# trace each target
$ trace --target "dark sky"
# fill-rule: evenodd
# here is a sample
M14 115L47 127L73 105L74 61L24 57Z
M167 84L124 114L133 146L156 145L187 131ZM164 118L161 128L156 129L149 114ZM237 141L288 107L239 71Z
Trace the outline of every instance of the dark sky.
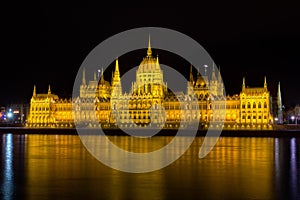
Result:
M133 28L151 26L169 28L179 31L194 39L205 48L217 65L221 67L221 71L227 93L232 95L241 91L242 77L246 76L246 86L262 86L265 75L271 91L276 93L278 82L280 81L283 100L283 104L287 106L293 106L300 103L300 91L299 86L300 72L300 28L299 24L300 18L299 6L293 1L263 1L240 1L233 3L226 1L201 1L193 5L181 1L180 5L174 2L164 3L157 1L141 1L140 5L125 1L122 3L114 2L108 5L102 3L94 4L85 2L64 4L36 3L28 4L13 3L4 9L2 20L2 33L4 33L2 47L1 80L0 89L1 93L0 104L4 105L12 103L29 102L31 97L34 84L37 84L37 93L46 93L49 84L51 84L52 91L62 97L71 97L73 83L78 70L84 59L93 48L109 37L120 32ZM141 61L142 57L137 57L137 62Z

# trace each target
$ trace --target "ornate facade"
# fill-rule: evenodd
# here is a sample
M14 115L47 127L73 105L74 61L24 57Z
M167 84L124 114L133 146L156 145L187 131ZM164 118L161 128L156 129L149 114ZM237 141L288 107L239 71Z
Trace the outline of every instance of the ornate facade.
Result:
M136 72L136 79L133 83L129 92L123 92L118 59L116 59L115 68L110 83L104 79L103 69L99 82L96 78L96 73L94 73L94 79L88 82L86 80L84 68L82 74L82 83L80 87L80 95L74 99L60 99L58 96L51 93L50 86L47 94L36 94L36 86L34 89L30 104L30 113L28 117L26 126L31 127L73 127L75 122L76 126L89 127L102 127L106 128L119 127L125 127L129 128L149 126L149 127L168 128L176 128L180 126L187 126L191 123L200 124L201 128L221 125L225 128L262 128L267 129L272 127L273 122L273 118L271 110L271 97L267 87L267 83L265 78L263 87L254 88L246 87L244 78L242 84L242 91L238 94L230 96L225 96L220 70L216 74L214 64L212 67L212 72L210 80L207 75L201 76L199 72L194 78L193 67L190 68L190 75L186 91L172 92L168 90L167 84L164 80L158 57L153 57L149 39L147 54L143 59Z

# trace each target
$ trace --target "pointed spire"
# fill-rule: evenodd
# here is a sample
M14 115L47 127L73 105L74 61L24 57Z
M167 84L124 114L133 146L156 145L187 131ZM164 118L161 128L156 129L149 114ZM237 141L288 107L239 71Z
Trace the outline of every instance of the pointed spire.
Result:
M212 72L212 80L215 81L216 79L215 72L215 68L214 63L213 61Z
M278 112L277 110L278 114L278 123L282 124L281 123L283 122L282 107L283 109L282 103L281 92L280 85L280 81L278 84L277 100Z
M197 70L197 76L198 76L202 75L200 73L200 69L198 65ZM206 71L204 72L206 73ZM206 76L206 74L204 75Z
M116 83L120 81L120 76L119 67L118 58L116 58L115 70L112 75L112 82L116 82Z
M118 56L116 59L115 70L115 74L116 72L119 73L119 67L118 60Z
M133 94L134 89L134 85L132 81L132 83L131 90Z
M102 66L100 81L100 84L104 84L105 83L104 76L103 70L104 71Z
M264 78L264 88L268 88L267 87L266 75Z
M82 85L86 85L85 71L85 67L83 70L82 83Z
M94 72L94 81L98 80L97 79L96 76L96 72Z
M277 100L278 107L281 111L282 109L282 103L281 94L280 83L279 81L278 85Z
M219 67L218 71L219 69L218 76L218 81L220 82L222 78L221 78L220 65Z
M159 65L159 58L157 53L157 55L156 64Z
M243 77L243 80L242 89L245 89L245 77Z
M34 85L33 93L33 97L36 97L36 85Z
M194 83L193 76L192 68L193 68L191 64L190 69L190 75L189 80L192 85Z
M48 91L48 95L52 94L51 93L51 90L50 85L49 83Z
M278 93L277 91L278 101L280 99L281 102L281 95L280 82L278 84Z
M150 33L149 35L148 44L147 57L151 57L152 55L151 45L150 38Z

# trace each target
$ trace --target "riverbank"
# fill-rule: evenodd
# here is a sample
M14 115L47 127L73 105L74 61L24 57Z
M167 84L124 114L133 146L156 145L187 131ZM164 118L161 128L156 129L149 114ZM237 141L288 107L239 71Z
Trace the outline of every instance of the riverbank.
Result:
M0 127L0 133L27 134L44 134L67 135L78 135L78 130L84 134L99 134L99 129L86 129L66 128L37 128L15 127ZM300 129L293 129L271 130L231 130L225 129L221 131L221 136L228 137L300 137ZM147 136L151 135L158 136L174 136L178 133L178 129L166 129L158 130L148 129L132 130L128 130L125 132L119 129L102 129L105 135L124 136L128 135L127 132L131 135L138 136ZM208 130L198 130L196 136L206 136ZM190 130L184 130L184 135L194 135L194 131ZM218 130L211 130L213 134L218 134Z

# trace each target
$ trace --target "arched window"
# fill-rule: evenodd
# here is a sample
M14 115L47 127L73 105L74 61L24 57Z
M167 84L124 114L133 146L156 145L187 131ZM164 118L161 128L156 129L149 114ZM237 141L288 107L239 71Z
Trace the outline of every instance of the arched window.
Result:
M256 108L256 103L254 102L253 104L253 108Z
M261 102L258 103L258 108L261 108Z
M249 110L251 107L250 102L248 102L247 107Z
M268 103L264 102L264 108L267 108L267 104Z

